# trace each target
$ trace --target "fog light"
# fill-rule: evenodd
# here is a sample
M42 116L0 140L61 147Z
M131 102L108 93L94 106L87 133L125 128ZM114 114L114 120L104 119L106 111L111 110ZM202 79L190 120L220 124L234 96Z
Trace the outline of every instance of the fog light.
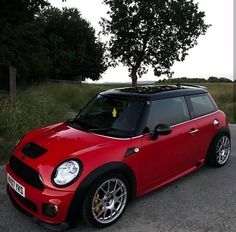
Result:
M48 204L44 203L42 207L42 211L45 216L50 217L55 217L57 216L58 208L56 205L52 204Z

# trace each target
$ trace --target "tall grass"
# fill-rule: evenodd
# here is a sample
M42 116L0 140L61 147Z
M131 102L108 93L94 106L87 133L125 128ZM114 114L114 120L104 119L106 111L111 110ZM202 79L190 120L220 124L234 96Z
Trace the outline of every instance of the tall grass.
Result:
M0 101L0 160L2 160L9 155L10 152L14 145L20 137L28 131L41 127L45 125L66 120L71 115L78 112L88 100L107 87L99 86L84 85L82 86L70 84L43 84L18 91L17 96L17 100L14 108L10 106L8 98L6 94L1 94Z
M205 84L211 94L217 103L218 107L225 112L231 123L236 123L236 102L234 101L234 97L236 89L236 84L227 83L219 83L215 84Z
M48 83L30 87L26 89L22 89L18 90L16 104L14 108L10 107L7 93L0 93L0 162L8 157L14 145L20 137L28 131L50 124L66 120L71 115L78 112L84 105L87 101L98 93L109 88L118 87L117 85L91 85L85 84L81 85ZM236 118L233 119L233 84L205 84L216 101L220 109L224 110L229 117L231 122L235 122ZM236 103L234 103L235 108L236 110Z

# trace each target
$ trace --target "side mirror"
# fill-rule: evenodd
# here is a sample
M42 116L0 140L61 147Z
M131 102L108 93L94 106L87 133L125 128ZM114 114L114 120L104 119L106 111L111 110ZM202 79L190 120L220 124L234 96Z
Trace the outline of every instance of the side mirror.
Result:
M162 124L158 124L155 128L152 134L151 135L151 140L155 140L153 141L157 140L158 136L161 135L161 136L168 135L172 132L172 130L168 125Z

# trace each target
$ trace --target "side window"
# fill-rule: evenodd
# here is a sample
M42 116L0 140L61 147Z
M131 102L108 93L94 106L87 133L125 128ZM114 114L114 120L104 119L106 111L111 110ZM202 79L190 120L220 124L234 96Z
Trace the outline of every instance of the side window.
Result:
M216 106L215 105L211 99L208 94L200 94L202 95L197 95L189 96L190 102L192 106L194 115L194 117L199 117L213 112L217 110Z
M153 101L152 101L148 120L147 127L149 131L153 131L156 125L161 124L166 124L170 126L178 124L189 120L190 118L186 102L184 97L177 97L175 98L164 99Z

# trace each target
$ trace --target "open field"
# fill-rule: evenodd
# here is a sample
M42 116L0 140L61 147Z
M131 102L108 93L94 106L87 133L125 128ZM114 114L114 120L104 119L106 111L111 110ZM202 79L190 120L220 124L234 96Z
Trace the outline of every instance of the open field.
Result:
M65 84L56 84L51 83L49 84L43 84L30 87L26 89L19 89L17 95L17 100L15 108L11 108L9 105L8 97L7 93L0 93L0 162L4 162L9 156L10 152L14 145L21 136L28 131L41 127L45 125L65 120L76 112L78 112L88 100L99 92L110 88L119 87L121 85L91 85L85 84L81 85ZM229 117L231 123L236 123L236 118L233 119L233 113L235 113L233 105L233 84L205 84L216 101L220 109L224 110ZM236 103L234 103L235 108L236 110ZM234 84L235 89L236 84Z

